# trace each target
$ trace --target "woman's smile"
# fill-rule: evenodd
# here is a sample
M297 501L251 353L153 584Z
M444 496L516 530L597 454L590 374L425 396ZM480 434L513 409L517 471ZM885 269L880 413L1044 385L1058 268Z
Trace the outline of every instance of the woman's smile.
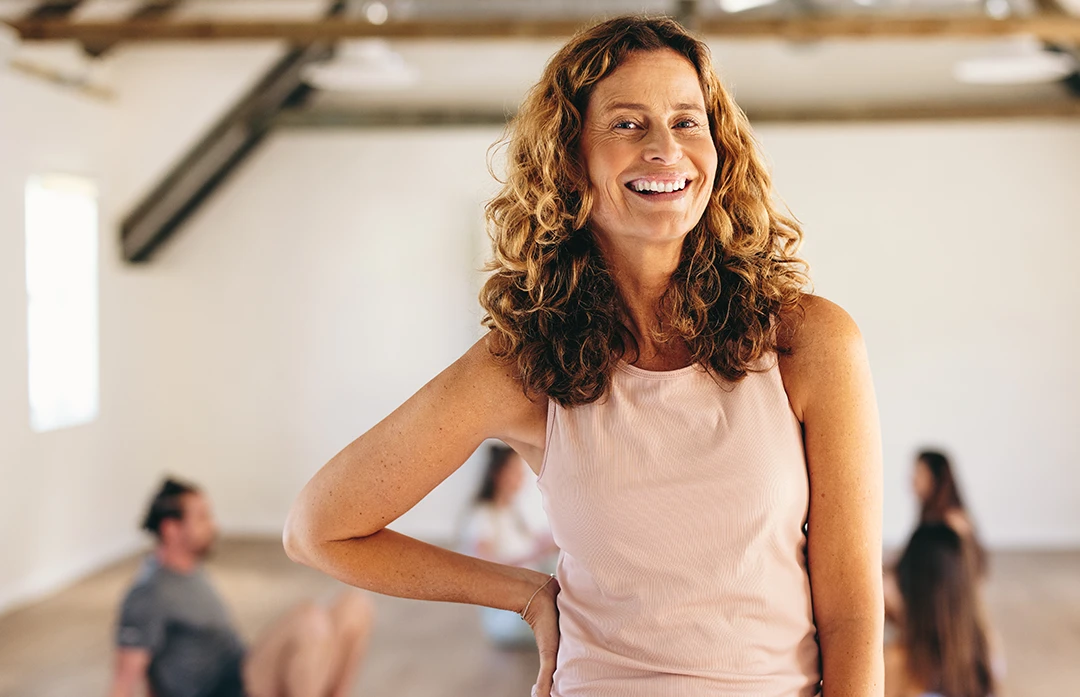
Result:
M644 176L636 178L626 183L625 187L646 201L653 203L672 201L681 199L688 195L690 185L694 182L690 177L683 175L660 175L656 176Z

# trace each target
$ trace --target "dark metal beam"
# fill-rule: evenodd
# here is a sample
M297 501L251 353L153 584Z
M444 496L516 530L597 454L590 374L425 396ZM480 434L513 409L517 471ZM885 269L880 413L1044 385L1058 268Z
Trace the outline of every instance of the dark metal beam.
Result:
M1034 0L1035 7L1045 16L1070 17L1069 13L1058 0ZM1046 43L1048 49L1070 54L1080 65L1080 47L1076 41L1070 44L1051 42ZM1076 98L1080 99L1080 67L1071 74L1062 79L1062 83L1069 92Z
M332 45L324 41L292 49L271 68L187 154L124 220L121 226L121 244L124 257L131 262L145 262L213 192L262 140L276 115L284 108L301 104L311 90L301 79L301 71L307 64L329 58L333 51ZM329 12L339 13L345 5L338 1Z
M242 21L206 20L82 22L18 20L12 23L25 40L73 39L85 41L113 41L283 39L306 43L349 38L428 39L454 39L565 38L581 28L583 21L550 20L492 19L471 21L391 21L379 26L362 19L341 17L314 21L302 20ZM738 39L777 38L795 40L909 38L988 38L1015 35L1030 35L1049 41L1080 41L1080 17L1035 15L997 19L978 15L913 17L907 16L867 15L742 19L721 16L703 17L698 20L698 31L705 36Z
M63 20L68 17L73 10L83 1L81 0L46 0L29 12L24 19L26 21L50 21Z

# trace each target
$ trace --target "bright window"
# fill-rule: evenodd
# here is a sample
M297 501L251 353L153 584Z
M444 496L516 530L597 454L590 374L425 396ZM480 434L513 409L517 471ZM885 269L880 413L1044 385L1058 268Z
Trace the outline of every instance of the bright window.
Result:
M98 212L96 187L88 179L64 175L31 177L26 186L26 270L28 306L29 407L31 428L39 432L93 422L99 411L98 332Z

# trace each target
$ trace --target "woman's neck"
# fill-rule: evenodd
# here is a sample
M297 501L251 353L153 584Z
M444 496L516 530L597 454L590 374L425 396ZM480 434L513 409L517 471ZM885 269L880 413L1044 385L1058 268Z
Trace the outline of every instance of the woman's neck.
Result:
M628 328L638 344L634 364L650 369L663 370L685 365L690 353L682 342L665 342L657 340L666 332L661 310L661 303L680 260L682 240L651 244L613 244L608 236L596 235L597 243L605 259L623 304Z

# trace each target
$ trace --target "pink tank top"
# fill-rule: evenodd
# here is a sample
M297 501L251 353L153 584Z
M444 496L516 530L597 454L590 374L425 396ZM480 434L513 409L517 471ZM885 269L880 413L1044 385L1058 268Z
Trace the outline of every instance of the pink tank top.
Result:
M767 372L751 373L739 384L717 382L698 366L663 372L646 371L621 362L612 379L609 395L598 403L567 409L549 401L546 448L538 482L555 539L562 551L557 568L561 638L552 697L793 697L819 694L820 664L805 555L809 486L800 425L790 407L775 356L770 356Z

